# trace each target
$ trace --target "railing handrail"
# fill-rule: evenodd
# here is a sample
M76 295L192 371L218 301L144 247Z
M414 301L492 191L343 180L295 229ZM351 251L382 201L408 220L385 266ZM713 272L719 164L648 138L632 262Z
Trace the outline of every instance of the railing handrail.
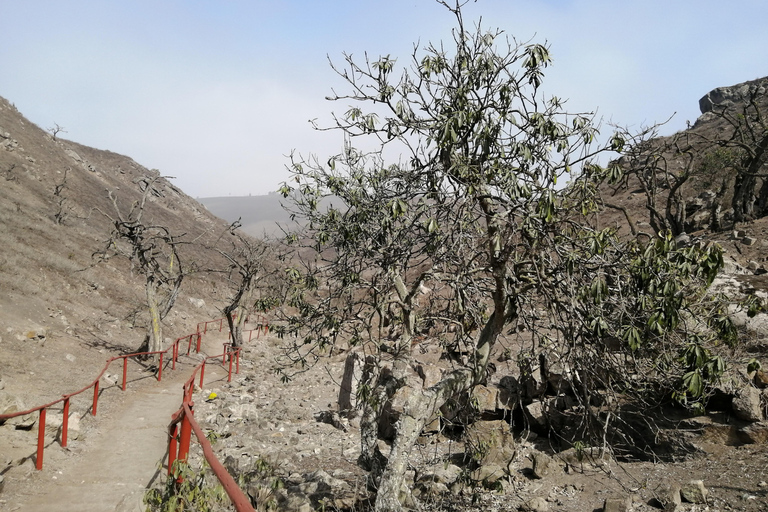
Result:
M229 358L229 372L228 381L231 381L233 358L237 361L236 373L239 373L239 362L241 347L233 347L232 343L224 343L225 350L223 354L205 357L195 368L183 386L182 406L172 417L172 421L169 426L170 438L168 469L170 474L174 460L186 460L189 447L189 431L193 432L201 445L205 458L238 512L254 512L250 501L214 454L212 447L194 418L192 411L192 396L195 378L200 369L200 385L202 389L205 367L209 359L222 359L222 364ZM197 337L196 353L200 351L201 336L207 332L207 324L220 322L220 332L225 318L198 323L196 332L176 339L168 348L162 351L152 351L118 355L107 359L105 366L98 375L90 384L75 392L62 395L59 399L24 411L0 415L0 421L5 421L14 417L23 416L39 411L36 469L41 471L43 459L46 409L64 401L63 419L61 445L66 447L69 403L71 398L80 394L93 387L94 391L92 413L95 417L99 390L99 382L111 364L118 359L123 359L123 375L122 390L126 390L127 360L136 356L160 354L160 359L157 371L158 381L162 380L163 356L172 350L173 370L178 356L178 346L182 340L189 339L188 354L191 349L192 337ZM176 452L175 430L178 422L188 422L189 429L182 428L182 447ZM265 318L259 314L258 328L242 332L268 332L269 326ZM203 333L199 331L203 324Z

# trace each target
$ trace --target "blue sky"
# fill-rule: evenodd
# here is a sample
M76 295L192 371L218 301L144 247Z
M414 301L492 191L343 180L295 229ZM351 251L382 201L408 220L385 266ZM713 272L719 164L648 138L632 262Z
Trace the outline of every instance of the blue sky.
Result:
M291 150L328 156L340 150L340 135L312 132L308 119L328 119L331 111L345 112L347 104L324 101L333 88L343 91L343 84L329 69L328 58L341 63L343 51L357 55L390 55L406 63L415 43L449 41L453 20L449 12L432 0L0 0L0 93L32 121L45 129L57 123L68 130L64 137L80 143L125 154L148 167L176 177L175 183L193 197L262 194L275 190L288 175L284 168ZM566 99L573 110L596 112L607 120L637 127L676 116L663 130L671 134L699 116L698 99L711 89L768 75L768 3L763 0L629 0L479 0L465 5L465 21L471 23L483 16L483 27L498 27L518 39L549 43L554 63L545 76L546 90Z

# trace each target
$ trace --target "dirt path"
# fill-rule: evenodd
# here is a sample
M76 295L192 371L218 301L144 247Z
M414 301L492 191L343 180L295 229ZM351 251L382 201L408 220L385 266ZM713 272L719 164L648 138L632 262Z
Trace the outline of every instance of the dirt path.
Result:
M130 385L124 397L100 418L93 432L72 457L58 455L53 451L59 446L47 448L44 471L31 473L2 506L4 510L20 510L32 512L55 510L59 511L96 512L110 511L129 512L140 511L144 492L155 480L164 476L167 451L167 429L171 416L181 404L182 386L199 360L186 357L186 363L172 373L168 367L162 382L144 382L132 389ZM206 368L206 385L227 377L219 365L209 363ZM212 349L219 344L212 341L205 344Z

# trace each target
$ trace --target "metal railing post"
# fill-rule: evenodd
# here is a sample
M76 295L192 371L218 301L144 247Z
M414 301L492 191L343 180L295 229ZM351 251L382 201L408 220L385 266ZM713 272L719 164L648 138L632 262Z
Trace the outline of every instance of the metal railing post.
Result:
M168 476L172 475L172 469L177 457L178 444L177 440L178 430L178 424L174 423L171 428L170 435L169 444L168 467Z
M99 391L99 381L97 380L94 385L94 391L92 409L92 416L96 416L97 412L98 397Z
M122 390L124 391L126 390L127 380L127 369L128 359L127 357L123 357L123 371L122 386Z
M163 357L164 353L162 352L161 351L159 359L158 374L158 379L157 377L158 382L162 380L163 361Z
M68 435L68 424L70 401L69 397L65 399L63 409L63 417L61 439L61 447L67 447Z
M43 464L43 458L45 435L46 409L42 408L39 413L38 428L38 441L36 459L36 470L42 470Z

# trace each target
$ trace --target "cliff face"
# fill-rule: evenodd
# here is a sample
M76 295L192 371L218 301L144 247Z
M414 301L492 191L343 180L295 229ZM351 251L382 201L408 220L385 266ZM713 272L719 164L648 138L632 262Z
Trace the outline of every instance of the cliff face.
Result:
M768 86L768 77L766 77L730 86L715 88L700 99L699 104L700 110L702 114L706 114L712 111L715 106L730 107L747 100L751 97L765 97Z

